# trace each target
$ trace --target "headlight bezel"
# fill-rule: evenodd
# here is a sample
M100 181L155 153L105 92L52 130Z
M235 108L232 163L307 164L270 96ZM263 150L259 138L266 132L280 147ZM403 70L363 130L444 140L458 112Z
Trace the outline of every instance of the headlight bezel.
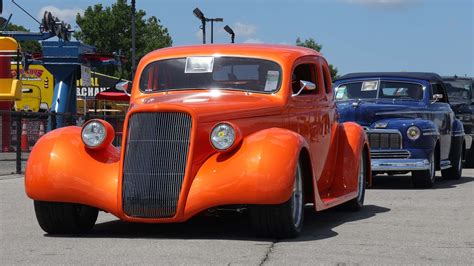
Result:
M209 136L209 140L211 145L216 151L221 152L226 152L231 150L235 148L239 143L241 139L241 133L239 128L232 123L228 122L219 122L214 125L211 130ZM230 136L233 137L233 140L229 145L223 146L218 145L214 142L217 142L214 137L217 132L218 128L222 128L220 127L225 127L230 130L228 131L231 133ZM229 137L227 136L222 136L225 137Z
M114 138L114 130L112 126L107 122L103 120L99 119L93 119L88 121L83 125L83 126L81 130L81 138L82 142L85 146L86 147L90 149L101 149L111 144ZM85 138L85 130L87 130L90 126L95 124L99 125L102 127L103 133L101 139L100 137L100 142L93 144L87 141L87 138Z
M422 133L421 129L417 126L415 125L411 125L411 126L407 128L406 132L407 138L413 141L415 141L419 139L421 137ZM417 135L413 135L410 133L415 132L416 134Z

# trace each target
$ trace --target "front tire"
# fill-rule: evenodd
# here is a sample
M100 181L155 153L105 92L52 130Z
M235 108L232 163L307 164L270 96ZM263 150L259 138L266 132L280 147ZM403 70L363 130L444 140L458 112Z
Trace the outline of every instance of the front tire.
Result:
M451 167L447 169L445 169L441 171L442 177L446 179L457 180L461 178L462 174L462 152L463 154L462 145L462 139L459 139L458 143L453 147L452 148L452 152L454 158L451 158Z
M303 223L304 213L303 176L302 178L301 163L298 162L295 174L295 179L293 187L293 192L289 200L281 204L273 205L258 205L250 209L250 213L253 227L255 231L259 236L266 237L271 237L280 239L297 237L301 231Z
M435 159L434 157L435 151L433 150L430 155L429 160L430 168L427 170L416 171L412 171L412 178L413 186L416 188L432 188L435 181Z
M41 228L46 232L50 234L74 234L87 233L93 228L98 216L98 209L84 205L69 203L34 201L34 206L37 220Z

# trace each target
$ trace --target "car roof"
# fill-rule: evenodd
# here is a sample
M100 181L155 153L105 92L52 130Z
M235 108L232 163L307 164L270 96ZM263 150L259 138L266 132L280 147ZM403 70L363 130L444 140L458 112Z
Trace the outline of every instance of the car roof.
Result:
M443 84L443 79L438 74L429 72L361 72L359 73L351 73L341 76L336 80L343 80L361 78L406 78L413 79L424 80L432 82L437 82Z
M473 80L473 78L472 77L460 76L442 76L442 79L445 80L451 81L454 80Z
M308 56L321 56L321 54L315 50L303 47L286 45L264 44L207 44L205 45L175 46L156 50L144 56L149 59L156 58L166 58L195 55L198 56L220 54L222 55L264 58L273 59L278 59L282 60L290 58L294 59L299 57Z

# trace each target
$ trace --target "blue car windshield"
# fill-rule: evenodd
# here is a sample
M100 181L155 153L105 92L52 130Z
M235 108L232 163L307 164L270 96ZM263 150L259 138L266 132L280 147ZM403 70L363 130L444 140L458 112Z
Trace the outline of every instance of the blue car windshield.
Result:
M449 80L445 79L444 81L447 86L448 99L451 101L458 102L467 102L467 103L471 102L472 98L473 98L472 91L472 84L470 80L466 79L453 79Z
M391 81L370 80L364 81L343 83L335 88L335 98L339 101L357 99L391 99L410 100L419 101L423 99L423 86L415 83Z

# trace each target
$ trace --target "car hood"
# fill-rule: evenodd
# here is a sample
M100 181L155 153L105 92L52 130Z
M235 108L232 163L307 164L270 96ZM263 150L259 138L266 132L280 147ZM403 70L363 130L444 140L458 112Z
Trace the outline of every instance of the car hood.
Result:
M451 102L450 105L455 114L472 114L474 110L474 104L470 104L466 102Z
M189 90L181 91L167 92L143 96L135 100L133 106L138 107L147 108L147 106L160 109L173 109L173 107L177 107L188 110L196 115L197 119L202 122L211 121L240 119L245 118L272 115L281 113L283 104L279 96L271 94L251 93L240 91L208 90L196 90L194 91Z
M371 101L363 100L350 100L348 101L343 101L337 102L337 106L340 117L340 122L352 121L364 126L369 126L373 123L379 120L389 118L417 118L419 112L427 107L422 102L406 101L399 101L375 100Z

